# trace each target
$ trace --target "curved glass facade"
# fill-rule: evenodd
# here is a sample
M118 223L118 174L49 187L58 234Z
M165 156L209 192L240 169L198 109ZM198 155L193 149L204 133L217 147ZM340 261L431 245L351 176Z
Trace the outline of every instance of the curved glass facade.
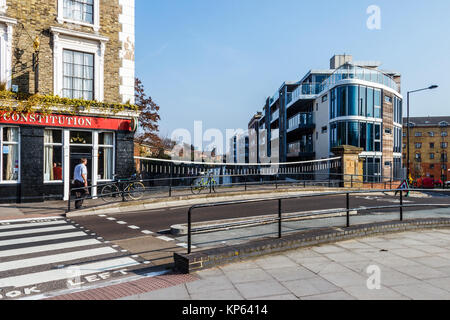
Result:
M338 86L331 91L330 114L330 120L338 117L353 116L358 116L372 118L382 118L382 90L360 85L346 85L342 86Z
M321 92L331 87L337 83L342 80L352 79L356 79L373 82L384 85L398 92L400 91L399 86L394 80L394 79L378 70L353 65L349 64L345 64L339 68L329 77L321 84Z
M381 133L382 135L381 127L382 127L381 123L377 123L368 121L338 121L331 124L330 144L331 148L342 145L350 145L361 148L367 152L381 152Z

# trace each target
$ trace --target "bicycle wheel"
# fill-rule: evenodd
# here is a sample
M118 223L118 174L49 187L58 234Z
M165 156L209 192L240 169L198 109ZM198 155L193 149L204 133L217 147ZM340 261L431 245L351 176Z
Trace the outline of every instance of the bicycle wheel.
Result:
M118 187L116 186L118 185L107 185L103 187L100 194L103 201L108 202L113 202L120 198L120 192Z
M193 181L191 185L191 192L194 194L200 194L204 187L203 186L203 179L197 179Z
M137 200L141 199L144 195L145 190L145 186L140 182L133 182L135 183L131 183L127 188L127 196L133 200Z

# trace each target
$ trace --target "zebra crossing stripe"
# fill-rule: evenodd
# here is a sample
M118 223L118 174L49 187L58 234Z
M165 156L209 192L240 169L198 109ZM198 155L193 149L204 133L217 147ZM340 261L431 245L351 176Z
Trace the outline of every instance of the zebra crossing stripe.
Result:
M59 269L16 276L0 279L0 287L6 288L9 287L17 287L17 288L49 282L67 279L73 279L74 275L74 270L76 270L77 276L81 276L128 267L138 265L139 263L133 259L129 258L117 258L88 264L76 265Z
M160 237L156 237L159 239L165 241L174 241L174 239L164 236L158 236Z
M69 225L65 225L65 226L56 227L40 228L24 230L12 231L0 232L0 237L4 237L21 235L22 234L27 235L31 234L48 232L57 231L61 231L77 229L73 226Z
M16 224L0 225L0 231L3 230L10 230L23 228L28 227L37 227L55 225L60 224L65 222L61 220L58 221L54 221L38 223L26 223ZM2 223L1 220L0 223Z
M23 238L7 240L0 241L0 247L5 246L20 244L30 243L35 242L53 240L60 239L64 239L78 237L87 236L87 234L79 231L79 232L66 233L62 234L51 235L34 237Z
M0 220L0 224L7 223L25 222L44 221L59 219L59 222L64 221L64 218L63 218L59 216L53 216L55 217L50 217L32 218L19 219L9 220Z
M16 269L32 267L49 264L58 263L79 259L104 255L118 252L110 247L103 247L101 248L94 249L72 252L59 254L27 259L10 261L11 262L0 263L0 272Z
M87 246L94 245L98 245L102 243L94 239L86 239L88 240L73 241L54 244L48 245L36 246L24 248L0 251L0 257L10 257L28 254L30 254L48 251L59 250Z

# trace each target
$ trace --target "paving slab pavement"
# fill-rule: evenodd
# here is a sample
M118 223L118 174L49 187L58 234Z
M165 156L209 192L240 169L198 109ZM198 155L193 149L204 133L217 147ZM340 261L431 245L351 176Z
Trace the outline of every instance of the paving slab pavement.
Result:
M422 231L391 234L352 240L308 248L303 248L239 263L227 265L195 273L199 280L194 281L165 289L123 298L129 300L153 300L164 299L187 300L238 300L242 299L285 300L356 300L450 300L450 229L433 229ZM375 289L368 286L374 283L371 277L375 274L367 271L369 266L378 268L380 272L380 289Z

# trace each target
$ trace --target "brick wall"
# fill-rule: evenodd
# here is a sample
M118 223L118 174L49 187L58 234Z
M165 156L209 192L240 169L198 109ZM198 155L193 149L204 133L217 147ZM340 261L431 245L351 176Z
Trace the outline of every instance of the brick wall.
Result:
M119 55L124 44L119 39L119 34L122 30L122 25L119 21L119 15L123 12L118 0L100 0L100 30L96 32L90 27L67 23L62 24L57 21L58 13L57 0L7 0L7 9L6 16L17 20L18 24L14 26L12 49L12 84L19 85L20 91L25 92L35 93L36 89L35 82L35 72L33 68L33 41L37 35L40 39L39 70L39 78L38 89L41 94L53 94L53 62L52 35L49 27L58 27L105 36L110 39L106 44L104 67L104 102L124 102L120 92L121 78L118 71L122 66L122 60Z
M423 127L418 126L410 129L410 168L413 179L416 179L428 176L433 177L437 180L442 178L444 174L444 180L449 180L450 176L448 170L450 164L447 157L447 161L441 162L441 154L449 154L449 146L443 148L442 143L446 143L450 146L450 128L448 127L431 126ZM407 150L405 147L403 150L405 166L407 162L406 154ZM421 160L420 162L416 160L416 154L421 153ZM406 147L407 141L407 137L403 137L403 143ZM441 132L447 132L447 136L441 136ZM416 145L417 143L421 143L421 147L419 149ZM430 154L434 154L434 159L430 159ZM434 132L434 137L430 136L430 132ZM416 133L421 133L421 136L416 137ZM406 134L407 130L405 125L404 131ZM429 146L434 142L434 147ZM446 167L442 168L443 164Z

